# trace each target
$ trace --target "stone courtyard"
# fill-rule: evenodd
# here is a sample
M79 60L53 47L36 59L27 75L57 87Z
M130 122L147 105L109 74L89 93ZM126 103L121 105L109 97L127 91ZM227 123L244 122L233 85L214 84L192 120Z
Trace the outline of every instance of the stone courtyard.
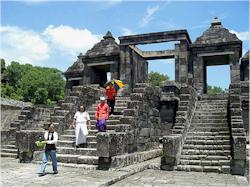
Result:
M18 163L17 159L5 158L1 158L1 186L7 187L14 186L26 186L24 187L33 186L92 186L122 186L164 186L168 187L198 186L231 187L244 187L249 185L245 177L235 175L212 173L186 172L174 171L174 172L151 169L147 169L137 173L131 172L133 168L126 171L107 171L85 170L78 168L59 166L59 173L56 175L50 174L51 166L48 166L47 173L44 177L38 177L37 170L38 172L38 164L28 163ZM135 165L134 168L140 167L140 165Z

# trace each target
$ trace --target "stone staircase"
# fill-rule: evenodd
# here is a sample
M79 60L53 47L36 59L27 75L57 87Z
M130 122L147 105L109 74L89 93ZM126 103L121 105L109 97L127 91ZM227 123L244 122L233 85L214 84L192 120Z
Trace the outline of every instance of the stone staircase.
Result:
M97 135L98 131L96 130L95 123L96 123L95 116L95 111L99 101L98 101L89 108L87 110L90 116L91 122L91 130L89 130L89 134L87 137L87 146L83 148L84 147L77 148L75 151L75 133L74 129L68 129L64 131L64 134L59 137L59 139L57 147L57 154L58 162L76 164L80 164L92 169L96 168L98 164L97 148ZM121 116L122 118L123 110L127 108L127 103L129 99L129 97L117 97L115 108L115 113L118 115L115 115L109 118L107 128L108 132L110 130L119 131L119 125Z
M230 173L230 161L231 157L230 144L230 134L227 119L227 106L228 102L226 98L218 97L219 98L213 97L203 97L197 104L195 112L193 117L191 123L185 142L184 142L179 163L177 166L177 170L188 171L198 171L211 172L226 173Z
M16 131L24 129L39 129L43 130L44 124L44 123L48 123L50 119L50 113L52 112L52 108L37 106L36 108L32 107L26 107L22 110L20 115L19 115L17 120L16 120L10 124L9 133L9 139L7 143L2 143L1 148L1 157L8 157L17 158L18 148L17 150L16 143L16 139L15 134L16 136Z

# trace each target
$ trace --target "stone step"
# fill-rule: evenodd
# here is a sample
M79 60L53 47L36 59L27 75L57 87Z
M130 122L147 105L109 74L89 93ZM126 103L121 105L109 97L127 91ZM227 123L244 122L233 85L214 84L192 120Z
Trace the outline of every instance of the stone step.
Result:
M215 119L211 118L209 119L192 119L192 123L195 123L193 124L198 123L205 123L203 124L210 123L217 123L215 124L220 123L227 123L227 119L223 118L225 119Z
M127 102L125 101L121 101L123 102L119 102L117 103L116 101L114 109L115 107L115 110L118 106L118 108L121 107L127 107ZM100 102L93 104L90 108L90 109L94 108L95 110Z
M192 165L178 165L177 168L178 171L189 171L204 172L208 172L225 173L230 173L230 166L223 166L224 167L222 170L222 166L206 166Z
M203 132L214 132L225 131L229 131L229 128L227 127L210 127L212 126L206 127L205 123L204 126L205 127L193 126L195 127L191 126L190 129L190 131Z
M96 156L97 152L97 149L95 148L77 148L77 149L69 147L57 147L57 152L60 154L72 154L81 155Z
M230 145L230 140L196 140L198 139L194 140L186 139L185 144L201 145Z
M97 156L88 156L80 155L64 154L57 154L57 160L60 162L67 163L84 164L94 165L98 165L99 159Z
M219 105L198 105L196 108L196 110L226 110L227 108L227 106Z
M194 132L188 132L187 134L188 138L190 136L203 136L207 137L208 136L230 136L230 134L229 130L225 130L227 131L223 131L215 132L217 131L213 132L198 132L192 131Z
M22 110L21 113L21 115L26 115L26 116L31 114L31 111L29 110Z
M61 147L75 147L75 141L73 140L59 140L58 142L58 146ZM97 144L97 142L87 142L87 147L85 148L96 148Z
M13 158L17 158L17 154L11 153L7 153L1 152L1 157L8 157Z
M224 165L225 166L230 166L230 160L192 160L180 159L180 165L194 165L209 166L220 166Z
M65 133L62 135L75 135L75 129L69 129L63 132ZM96 135L97 132L98 134L98 130L94 129L92 130L88 130L89 135Z
M218 124L214 123L209 123L211 124L205 123L192 123L190 126L190 131L191 129L200 128L215 128L213 127L220 128L228 128L228 124L226 123L216 123Z
M18 120L26 120L27 118L27 116L25 115L19 115L18 118Z
M231 151L227 149L228 150L211 150L207 149L201 150L203 149L198 150L190 149L183 149L181 154L184 155L209 155L224 156L229 156L231 152Z
M194 115L192 119L194 120L199 119L203 119L201 120L206 119L226 119L227 116L225 115Z
M120 120L107 120L107 125L116 125L120 123ZM90 120L91 122L91 124L96 124L96 120Z
M74 108L75 106L75 104L73 103L62 103L61 106L62 110L70 110Z
M1 145L2 148L11 149L17 149L16 145L12 145L6 144L8 145Z
M10 153L17 154L18 150L16 149L3 148L2 147L0 152L5 153Z
M130 99L130 97L117 96L116 99L116 101L129 101Z
M186 140L196 140L194 141L199 140L197 141L204 140L230 140L230 135L226 136L219 135L213 136L201 136L197 135L193 136L192 135L188 135L186 138Z
M219 109L217 108L213 109L203 108L201 109L196 109L196 111L209 113L213 114L214 113L223 112L227 112L227 109L225 108Z
M136 83L136 86L134 87L139 88L144 88L150 86L150 84L148 83Z
M183 147L183 149L187 149L200 150L230 150L230 147L232 146L228 145L200 145L188 144L184 144Z
M63 140L70 141L75 141L75 135L63 135L59 138L62 138L59 140L65 141ZM90 136L88 135L86 139L87 142L96 142L96 136Z
M141 87L137 87L139 88L134 88L133 91L133 93L144 93L145 92L145 88Z
M181 155L180 159L191 160L230 160L230 155L226 156L214 155L204 155L206 154L202 155L190 155L186 154L188 155Z
M203 172L207 172L224 173L229 174L230 172L230 166L206 166L190 165L178 165L177 168L178 171L192 171Z
M227 116L227 111L226 111L220 112L222 111L218 112L220 111L216 112L217 111L213 112L201 111L197 110L199 111L196 110L194 113L194 116L210 116L208 115L213 116Z
M76 103L79 99L79 97L75 96L67 96L64 98L64 102L67 103Z
M222 99L208 100L204 99L203 101L203 99L198 102L200 103L228 103L228 99Z
M54 116L63 116L69 112L69 110L57 110L54 112Z
M128 107L119 107L115 106L114 111L115 112L121 112ZM96 111L96 107L93 107L93 106L89 108L89 111Z

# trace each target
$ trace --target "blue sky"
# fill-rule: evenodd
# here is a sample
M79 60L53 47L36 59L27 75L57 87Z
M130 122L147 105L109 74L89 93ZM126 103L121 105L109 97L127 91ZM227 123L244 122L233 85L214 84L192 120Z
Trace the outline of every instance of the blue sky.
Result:
M151 1L124 1L120 0L114 1L96 1L92 2L88 1L64 2L40 0L38 2L34 1L21 1L17 2L9 1L1 1L1 57L5 58L7 62L14 60L24 63L30 63L34 65L54 67L64 71L76 60L77 56L80 52L84 53L100 40L105 33L110 30L115 38L122 35L127 35L181 29L187 29L193 42L199 36L209 27L213 18L217 16L221 19L223 26L235 33L243 42L243 53L249 49L249 6L247 1L234 2L228 1L223 1L219 2L215 1L206 2L192 1ZM213 85L217 85L227 89L230 80L229 67L218 67L208 68L208 84ZM155 60L149 62L149 71L155 71L168 74L174 80L174 64L173 60ZM162 43L164 44L144 45L138 47L145 50L161 50L173 47L173 43Z

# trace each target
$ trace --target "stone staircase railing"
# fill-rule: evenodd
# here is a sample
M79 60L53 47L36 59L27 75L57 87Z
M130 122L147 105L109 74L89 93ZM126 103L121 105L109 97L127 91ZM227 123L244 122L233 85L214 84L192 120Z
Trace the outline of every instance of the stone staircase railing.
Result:
M192 87L184 85L182 85L180 89L180 103L178 109L176 113L175 124L174 123L172 130L171 128L172 134L168 136L164 136L162 140L163 144L163 155L162 159L161 168L165 170L173 170L177 165L179 161L181 153L182 147L186 138L187 133L195 110L197 99L198 99L196 91Z
M242 114L241 101L241 89L240 84L231 84L229 90L229 113L228 111L229 116L229 120L231 135L232 160L231 167L231 173L233 174L244 175L245 170L246 164L246 136L243 124Z

